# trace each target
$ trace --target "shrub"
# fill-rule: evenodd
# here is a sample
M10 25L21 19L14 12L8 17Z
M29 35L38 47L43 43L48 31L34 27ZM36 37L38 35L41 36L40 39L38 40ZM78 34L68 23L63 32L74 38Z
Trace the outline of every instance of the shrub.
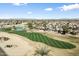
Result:
M38 50L36 50L34 55L45 56L47 56L50 50L45 46L44 47L38 48L36 49Z

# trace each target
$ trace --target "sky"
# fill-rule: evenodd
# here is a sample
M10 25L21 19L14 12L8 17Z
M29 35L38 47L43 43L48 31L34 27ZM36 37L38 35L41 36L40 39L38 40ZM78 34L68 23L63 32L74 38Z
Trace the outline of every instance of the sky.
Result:
M19 18L34 19L55 19L68 18L66 19L70 18L68 19L75 18L79 18L79 3L0 3L0 18Z

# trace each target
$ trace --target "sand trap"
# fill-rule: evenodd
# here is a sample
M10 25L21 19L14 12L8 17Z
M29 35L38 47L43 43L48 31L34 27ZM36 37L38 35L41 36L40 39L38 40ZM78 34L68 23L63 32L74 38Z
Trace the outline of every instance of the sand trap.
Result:
M28 55L32 53L33 48L30 44L30 43L25 40L23 36L23 38L18 35L6 33L4 32L0 32L0 37L8 37L10 39L6 41L0 41L0 46L8 55L13 56L20 56L21 54L21 56L26 54L27 55ZM29 53L30 51L31 53Z

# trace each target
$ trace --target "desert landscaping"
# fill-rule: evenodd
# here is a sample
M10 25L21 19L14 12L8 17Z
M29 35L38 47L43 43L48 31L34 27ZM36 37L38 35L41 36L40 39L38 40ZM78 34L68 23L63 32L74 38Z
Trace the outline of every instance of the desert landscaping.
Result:
M3 56L78 56L79 54L79 21L77 20L46 20L48 21L44 20L46 21L42 20L33 20L35 21L31 20L0 20L0 53L1 51L0 55Z

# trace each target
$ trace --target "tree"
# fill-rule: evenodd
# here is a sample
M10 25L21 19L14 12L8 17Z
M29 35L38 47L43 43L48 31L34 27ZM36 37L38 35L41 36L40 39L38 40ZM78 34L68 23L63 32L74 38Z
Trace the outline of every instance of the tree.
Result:
M28 27L29 29L33 29L33 27L32 23L28 23Z
M72 29L71 27L72 32L71 30L70 34L74 35L78 34L77 33L78 28L77 25L73 25Z
M68 23L64 25L62 25L63 32L62 30L61 34L65 34L69 32L69 23Z
M47 23L45 22L43 22L44 31L47 30L47 25L46 27Z

